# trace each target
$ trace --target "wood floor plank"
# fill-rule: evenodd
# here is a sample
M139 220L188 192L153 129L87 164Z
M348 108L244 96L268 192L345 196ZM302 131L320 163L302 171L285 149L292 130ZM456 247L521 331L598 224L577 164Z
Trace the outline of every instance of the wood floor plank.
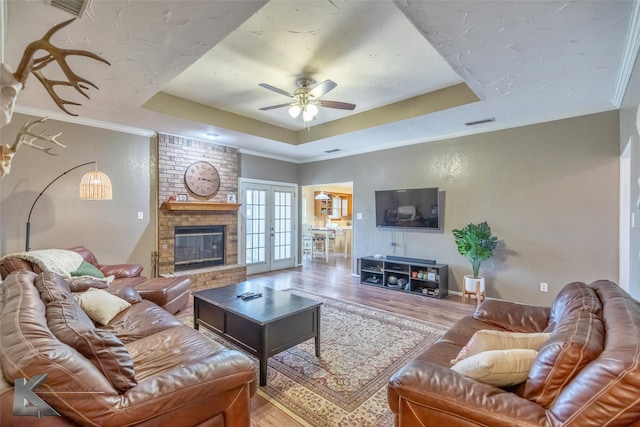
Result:
M250 276L248 281L277 289L297 289L325 296L370 306L449 327L463 317L474 313L475 305L471 303L463 304L460 297L451 295L441 300L360 284L358 277L351 276L351 260L333 256L327 264L323 258L305 259L302 267ZM302 425L257 394L252 400L251 411L251 427L298 427Z

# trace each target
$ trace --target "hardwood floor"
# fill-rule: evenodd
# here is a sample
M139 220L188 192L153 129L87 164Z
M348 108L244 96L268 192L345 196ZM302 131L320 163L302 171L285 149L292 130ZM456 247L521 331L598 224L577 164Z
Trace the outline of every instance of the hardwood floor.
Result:
M339 256L330 258L329 264L319 257L313 260L305 259L302 267L250 276L248 281L277 289L286 289L293 288L316 293L328 297L345 300L378 308L446 326L451 326L458 320L464 316L472 314L475 309L475 304L461 304L461 296L452 296L439 300L360 284L358 277L352 277L350 269L351 260ZM252 400L251 411L252 427L298 427L302 425L257 394Z

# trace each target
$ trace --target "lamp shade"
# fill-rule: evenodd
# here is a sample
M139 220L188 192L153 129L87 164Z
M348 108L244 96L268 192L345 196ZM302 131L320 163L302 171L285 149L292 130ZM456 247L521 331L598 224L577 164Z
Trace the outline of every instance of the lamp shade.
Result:
M112 185L109 177L104 173L97 170L92 171L88 172L82 178L79 189L79 195L81 199L98 200L112 200Z
M328 200L330 197L322 191L317 195L316 195L314 199L317 200Z

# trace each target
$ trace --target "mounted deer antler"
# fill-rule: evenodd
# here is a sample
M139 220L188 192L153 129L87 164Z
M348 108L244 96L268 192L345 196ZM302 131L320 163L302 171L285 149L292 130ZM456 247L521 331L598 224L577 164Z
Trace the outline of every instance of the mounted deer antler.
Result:
M11 75L6 66L2 65L2 73L0 81L0 108L3 112L0 116L0 128L10 122L16 98L18 94L25 86L29 73L33 73L43 85L58 107L68 114L74 116L78 115L67 110L66 105L81 105L81 104L63 99L55 93L55 87L60 85L73 87L85 97L89 98L85 91L89 89L89 85L97 89L96 85L74 73L67 62L67 56L74 55L88 57L110 65L108 61L89 51L70 49L61 49L51 44L50 39L57 31L75 20L74 18L54 26L39 40L34 41L29 44L24 52L16 72ZM69 81L50 80L42 74L42 69L55 60ZM48 54L38 58L35 57L37 50L45 50Z
M25 50L18 68L13 76L24 85L28 76L29 72L33 73L43 85L49 94L60 108L68 114L75 116L77 115L70 112L64 107L65 104L74 105L81 105L81 104L64 100L55 93L54 86L59 85L70 86L75 88L79 92L88 99L90 97L83 91L89 89L87 84L97 89L96 85L74 73L69 66L66 60L67 56L72 55L85 56L103 62L110 66L110 63L96 54L84 50L60 49L52 45L49 41L52 35L75 20L74 18L56 25L49 30L42 38L29 44ZM52 61L56 61L69 81L59 81L47 79L40 71ZM35 58L35 53L41 49L47 51L49 54L39 58Z
M54 135L48 135L43 132L38 132L32 131L33 127L46 121L47 117L33 122L28 121L23 126L16 137L13 145L0 145L0 179L10 172L11 165L11 161L16 152L21 145L26 145L44 152L55 157L57 154L50 152L54 147L46 148L42 147L33 143L37 139L53 143L63 148L67 147L55 139L63 133L61 132Z

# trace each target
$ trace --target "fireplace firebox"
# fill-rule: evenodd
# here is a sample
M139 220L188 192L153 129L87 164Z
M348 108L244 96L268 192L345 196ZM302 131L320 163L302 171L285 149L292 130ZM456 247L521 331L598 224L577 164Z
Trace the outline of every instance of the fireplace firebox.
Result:
M175 226L174 233L174 271L180 271L197 269L219 265L223 265L225 258L225 225L210 225L208 226Z

